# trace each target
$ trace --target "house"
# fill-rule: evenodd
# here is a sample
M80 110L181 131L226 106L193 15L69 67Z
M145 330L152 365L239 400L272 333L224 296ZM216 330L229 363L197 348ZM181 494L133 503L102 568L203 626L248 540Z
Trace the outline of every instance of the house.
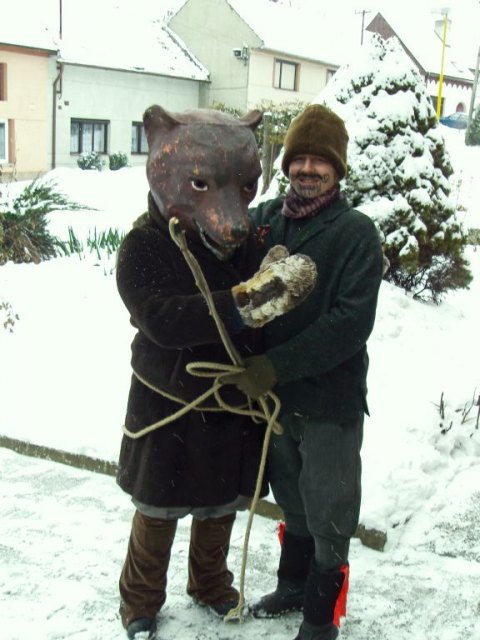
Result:
M312 102L345 58L345 48L341 46L337 34L328 29L323 29L321 21L304 19L307 14L303 11L263 0L187 0L167 22L173 31L179 35L193 53L210 71L210 84L202 86L201 105L207 107L217 103L242 110L253 108L265 103Z
M474 76L473 68L468 63L474 64L474 60L464 60L459 42L460 34L455 32L455 25L447 16L445 48L443 47L445 20L439 13L436 17L430 15L426 16L416 15L414 20L407 14L390 15L383 11L376 15L366 27L367 32L377 33L385 39L395 36L424 79L435 109L437 109L440 85L439 84L443 57L443 78L440 115L448 114L459 111L469 112Z
M114 0L54 3L50 0L38 0L53 9L50 14L44 11L39 17L40 24L49 24L41 31L48 35L50 46L40 50L36 44L34 60L42 60L41 73L39 63L13 68L12 52L3 53L1 46L19 49L19 44L31 51L35 43L32 33L25 32L26 23L19 20L2 20L0 31L0 60L7 66L2 87L9 100L0 102L0 140L9 139L9 157L0 161L3 176L14 166L16 178L30 178L56 167L76 167L80 153L95 151L107 162L109 153L126 152L130 165L144 165L147 149L142 120L145 109L156 103L172 111L198 107L201 87L209 81L208 71L190 52L179 38L164 24L154 18L136 10L127 0ZM31 134L32 129L38 130L34 141Z
M49 77L54 65L56 50L55 44L47 31L41 30L31 33L14 29L6 29L6 22L3 18L0 24L0 180L10 180L17 176L31 178L48 169L48 143L50 112L48 107L50 86Z

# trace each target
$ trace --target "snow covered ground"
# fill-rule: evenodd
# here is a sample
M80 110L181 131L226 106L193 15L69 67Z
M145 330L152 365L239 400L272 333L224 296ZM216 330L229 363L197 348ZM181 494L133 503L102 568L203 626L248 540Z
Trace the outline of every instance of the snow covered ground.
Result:
M382 284L376 325L370 340L369 405L372 413L365 426L362 524L385 531L389 539L383 552L372 551L355 539L351 556L352 573L348 616L341 633L345 640L478 640L480 634L480 428L476 428L478 407L473 405L480 392L478 329L480 289L480 250L468 249L474 278L470 290L451 293L439 307L420 303L386 282ZM133 333L115 287L113 260L87 253L82 257L61 258L35 265L6 264L0 267L0 303L9 302L14 331L2 330L7 311L0 311L0 435L116 462L130 378L130 343ZM112 478L24 456L0 448L0 636L8 640L78 638L105 640L124 637L118 617L117 581L125 553L133 509ZM125 231L145 208L147 187L143 168L97 173L63 168L51 173L65 194L97 210L51 214L50 231L65 238L70 225L81 240L91 231L115 227ZM189 640L261 638L292 640L300 621L296 613L277 621L247 620L244 625L225 625L191 604L185 594L188 518L180 523L169 578L169 593L159 638ZM247 570L246 597L252 599L274 586L279 548L273 520L255 517ZM456 171L460 212L467 226L480 227L478 172L480 148L465 148L462 133L443 129ZM234 531L231 564L238 576L247 515L239 515ZM443 393L444 417L438 411Z
M117 615L118 602L117 584L129 533L132 508L116 487L112 478L33 458L25 458L11 451L0 449L1 480L0 568L1 637L10 640L58 640L62 639L115 640L125 637ZM358 540L353 541L351 556L352 573L347 619L342 628L342 638L346 640L477 640L480 632L479 618L480 568L478 549L469 548L479 524L479 499L471 503L471 530L462 537L450 536L455 497L478 479L473 469L460 475L450 487L442 487L450 507L436 512L429 509L401 529L383 554L362 546ZM225 623L193 604L185 593L189 527L189 518L180 522L171 560L167 602L162 611L159 637L163 640L244 640L248 639L293 640L300 621L300 615L293 613L281 619L264 621L247 618L243 625ZM279 549L274 521L256 517L250 545L246 592L249 599L255 598L273 587ZM236 519L229 564L238 576L240 566L246 516L242 514ZM424 518L433 537L424 535ZM436 549L431 545L443 539L442 547Z

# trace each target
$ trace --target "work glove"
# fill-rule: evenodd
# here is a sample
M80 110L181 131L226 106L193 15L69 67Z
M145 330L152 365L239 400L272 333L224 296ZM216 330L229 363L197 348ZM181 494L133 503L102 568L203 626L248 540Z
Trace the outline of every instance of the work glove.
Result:
M268 391L274 387L277 381L275 369L268 357L264 355L255 355L244 360L245 370L240 373L230 374L221 378L223 383L236 385L244 394L253 399L258 399Z
M258 328L263 326L278 316L282 315L298 306L314 288L317 274L315 263L310 257L302 254L289 255L287 248L280 245L272 247L262 262L259 270L250 279L235 286L231 290L237 308L244 324L248 326Z

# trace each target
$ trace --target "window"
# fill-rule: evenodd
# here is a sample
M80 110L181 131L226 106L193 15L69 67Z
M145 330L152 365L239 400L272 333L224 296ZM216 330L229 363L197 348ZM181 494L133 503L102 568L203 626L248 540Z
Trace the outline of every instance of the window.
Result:
M148 145L143 124L140 122L132 122L131 139L131 154L144 154L148 153Z
M326 74L326 82L328 85L328 83L336 73L336 69L327 69Z
M7 67L6 63L0 63L0 101L6 101L7 97Z
M107 153L107 139L108 121L71 119L70 153L74 154L94 151L100 153Z
M274 69L274 87L276 88L294 91L297 90L297 74L298 64L282 60L276 59Z
M0 120L0 162L8 162L8 122L5 120Z

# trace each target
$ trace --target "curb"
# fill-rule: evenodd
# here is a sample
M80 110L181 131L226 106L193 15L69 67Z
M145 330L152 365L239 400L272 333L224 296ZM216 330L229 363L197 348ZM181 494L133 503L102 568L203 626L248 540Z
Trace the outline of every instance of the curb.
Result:
M39 458L85 470L114 477L117 471L117 464L111 461L107 461L82 454L73 453L0 435L0 447L12 450L23 455ZM364 545L378 551L383 551L387 540L386 532L366 528L360 523L354 537L359 538ZM275 520L283 520L283 514L279 506L264 499L260 499L255 510L255 514Z

